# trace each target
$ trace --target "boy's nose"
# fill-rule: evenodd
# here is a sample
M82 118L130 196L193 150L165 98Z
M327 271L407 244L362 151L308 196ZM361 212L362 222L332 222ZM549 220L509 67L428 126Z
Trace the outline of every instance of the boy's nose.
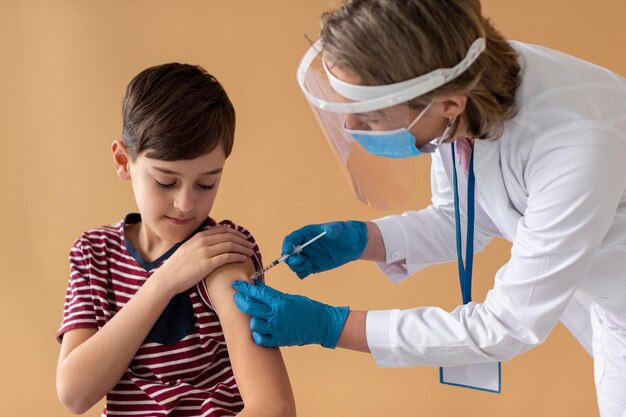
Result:
M194 198L190 190L181 190L176 196L174 203L175 208L182 213L188 213L192 211L195 207L195 203Z

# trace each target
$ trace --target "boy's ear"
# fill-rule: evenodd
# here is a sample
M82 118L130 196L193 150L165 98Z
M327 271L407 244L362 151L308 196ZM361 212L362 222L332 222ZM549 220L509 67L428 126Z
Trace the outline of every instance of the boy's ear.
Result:
M118 140L116 140L112 143L111 148L116 172L119 178L123 180L130 180L131 178L129 168L130 160L127 149L123 143Z

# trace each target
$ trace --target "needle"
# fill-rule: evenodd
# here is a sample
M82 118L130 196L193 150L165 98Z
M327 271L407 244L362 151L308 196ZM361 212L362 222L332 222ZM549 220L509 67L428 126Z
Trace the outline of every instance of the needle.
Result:
M323 232L301 245L296 246L292 252L288 254L282 256L277 259L264 268L254 273L250 276L250 281L256 279L272 268L280 263L284 262L287 258L293 255L301 252L304 248L317 240L327 234L325 230Z

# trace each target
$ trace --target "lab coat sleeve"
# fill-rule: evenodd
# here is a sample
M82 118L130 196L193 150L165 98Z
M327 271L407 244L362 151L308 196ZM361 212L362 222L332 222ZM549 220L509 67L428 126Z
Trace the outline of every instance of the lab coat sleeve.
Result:
M436 151L432 158L431 177L432 203L424 209L417 211L408 211L400 215L387 216L373 221L381 231L386 252L386 262L380 262L376 264L392 282L397 283L403 280L429 265L448 262L456 259L456 249L453 194L444 170L440 154ZM479 216L477 216L475 230L475 252L480 252L491 240L492 236L485 231L481 225ZM461 212L462 235L466 237L466 226L465 210ZM450 146L445 146L448 151Z
M550 135L533 145L524 175L529 195L527 209L518 224L509 262L496 273L494 286L482 304L472 302L458 307L450 312L434 307L425 307L408 310L368 311L366 323L367 341L374 358L380 367L429 366L450 366L508 359L543 342L556 324L580 282L587 272L604 236L608 231L626 185L626 146L618 131L582 121L568 126L571 130Z

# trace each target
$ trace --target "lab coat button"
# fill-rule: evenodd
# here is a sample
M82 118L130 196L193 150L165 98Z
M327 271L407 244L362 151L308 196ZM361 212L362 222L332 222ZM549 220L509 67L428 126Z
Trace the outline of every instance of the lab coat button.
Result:
M400 255L399 252L393 252L391 256L392 261L398 261L400 259Z

